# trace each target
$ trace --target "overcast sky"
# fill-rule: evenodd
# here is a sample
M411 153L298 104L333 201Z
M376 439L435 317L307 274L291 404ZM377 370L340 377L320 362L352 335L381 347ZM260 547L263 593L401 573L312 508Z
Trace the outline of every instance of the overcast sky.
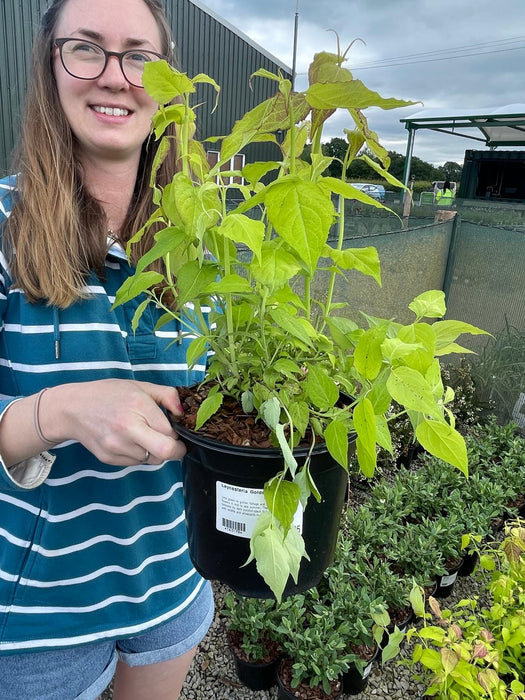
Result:
M482 108L491 110L508 104L525 103L525 0L204 0L204 4L287 65L292 67L295 15L298 10L297 57L297 89L305 89L307 68L314 54L320 51L336 51L335 35L327 30L337 30L343 47L358 37L366 43L356 42L350 52L346 66L369 87L385 97L394 97L422 102L425 108L438 108L444 114L456 109L468 115ZM485 149L482 142L420 130L415 137L414 155L435 164L451 160L462 163L466 148ZM381 142L390 150L405 154L408 133L399 120L424 108L417 105L400 110L370 110L366 112L371 127L377 131ZM342 134L340 126L351 126L342 113L325 132L325 140ZM479 136L477 129L469 134Z

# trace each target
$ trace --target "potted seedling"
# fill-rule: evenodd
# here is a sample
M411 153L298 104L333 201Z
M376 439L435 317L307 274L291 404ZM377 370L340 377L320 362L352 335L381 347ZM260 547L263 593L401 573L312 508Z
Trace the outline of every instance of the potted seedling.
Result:
M381 283L380 263L375 248L346 248L344 240L344 199L355 199L377 207L383 206L345 181L346 169L356 157L364 160L389 183L400 185L388 172L389 156L368 126L363 110L369 107L390 109L411 103L383 97L365 87L344 65L346 53L317 53L309 69L309 88L295 93L288 79L261 69L251 77L275 82L276 94L237 120L230 134L220 137L219 163L209 168L203 145L194 138L196 114L192 101L201 82L219 92L213 79L202 74L192 78L160 61L145 65L144 87L161 106L154 120L155 137L160 141L157 165L172 144L164 130L175 124L180 169L165 188L158 187L152 175L152 196L159 208L127 246L137 272L117 293L116 305L141 297L134 324L150 303L165 310L159 328L178 330L191 367L208 354L208 380L192 392L181 390L186 415L177 428L189 446L184 479L190 553L197 569L207 577L220 579L244 595L277 596L314 586L332 559L346 483L345 469L354 443L361 470L369 477L375 470L377 445L391 451L387 414L394 399L408 416L419 444L466 472L466 448L447 406L454 396L441 382L439 357L460 350L455 340L463 333L482 333L468 323L443 319L446 310L442 291L424 292L409 305L413 322L404 325L366 315L364 300L335 301L338 279L361 273ZM332 159L323 155L321 142L324 125L339 108L347 113L349 124L344 131L348 144L340 180L326 174ZM248 164L240 171L227 170L230 160L250 143L274 143L276 160ZM136 259L143 237L154 242L148 253ZM349 318L348 310L364 312L361 326ZM229 198L233 190L242 203L232 209ZM364 145L375 156L358 155Z
M228 620L227 629L229 643L234 657L237 673L239 678L243 684L252 690L260 690L267 689L275 685L277 667L282 653L274 631L274 627L277 621L276 601L269 599L245 598L230 591L225 597L222 613Z

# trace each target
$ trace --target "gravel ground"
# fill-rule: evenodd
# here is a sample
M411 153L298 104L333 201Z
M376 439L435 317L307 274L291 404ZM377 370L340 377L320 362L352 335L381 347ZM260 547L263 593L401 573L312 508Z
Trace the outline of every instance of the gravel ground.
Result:
M266 691L251 691L240 684L237 678L233 659L227 643L226 634L226 621L217 613L209 632L201 644L188 675L180 700L273 700L278 696L276 687ZM357 696L341 695L342 700L349 700L353 697L365 699L411 700L420 698L425 688L411 678L410 671L393 660L382 666L375 664L369 678L369 683L365 690ZM479 586L474 577L458 578L451 596L447 599L440 601L442 607L449 607L462 598L469 597L477 593ZM217 612L222 608L222 599L227 590L225 586L214 583L214 587ZM112 695L110 687L102 696L102 700L111 700ZM402 648L402 656L408 655L410 650L406 642Z

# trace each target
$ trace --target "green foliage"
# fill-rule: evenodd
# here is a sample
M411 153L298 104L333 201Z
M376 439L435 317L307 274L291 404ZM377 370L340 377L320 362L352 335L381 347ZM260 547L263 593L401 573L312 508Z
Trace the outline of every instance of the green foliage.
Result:
M267 599L246 598L230 591L224 598L224 606L221 612L223 616L228 617L228 628L239 632L243 635L240 647L253 664L262 661L266 654L268 641L275 640L274 626L278 619L275 601Z
M525 698L525 687L523 681L525 670L525 528L522 522L516 521L507 526L503 542L487 551L481 557L482 566L492 573L487 589L491 605L482 609L477 598L461 600L452 610L442 611L437 601L430 597L430 607L436 619L437 625L428 625L429 614L424 612L424 626L421 630L411 629L407 634L408 639L418 639L411 659L404 662L414 669L423 669L416 677L427 684L426 694L441 700L462 700L488 698L495 700L516 700Z
M146 65L143 85L161 105L154 121L155 137L166 147L165 127L173 122L177 131L180 170L163 190L152 181L152 195L158 207L148 223L131 239L128 250L146 234L154 235L155 245L138 263L136 273L117 293L116 306L141 295L143 299L134 322L151 302L179 322L185 335L195 336L187 360L195 363L206 344L211 352L208 379L215 386L196 417L201 427L228 396L253 407L256 416L270 428L272 441L282 449L282 470L264 486L268 513L263 513L251 538L251 558L279 600L290 576L296 581L305 543L291 523L291 515L310 495L319 496L309 473L309 458L298 466L292 450L300 442L313 446L322 439L336 461L348 468L348 439L355 439L360 471L372 477L377 464L377 445L391 451L386 418L392 400L406 413L423 447L467 473L467 451L448 406L454 395L441 382L439 357L464 350L454 341L463 333L483 333L469 324L441 320L446 311L443 291L426 291L410 304L414 322L405 325L364 315L364 327L358 327L343 314L348 305L334 302L334 289L338 275L364 274L381 284L380 265L375 248L343 249L344 205L335 210L333 199L354 199L384 210L384 206L340 178L324 174L335 158L322 153L321 140L324 124L338 108L346 110L352 127L344 130L347 145L342 161L342 173L357 157L372 165L374 172L392 184L403 187L388 171L391 158L369 126L362 110L373 106L391 110L411 103L383 97L368 89L342 65L347 55L316 53L309 71L309 89L294 93L288 80L260 69L252 77L275 81L277 93L244 115L221 140L219 163L209 168L203 147L194 139L196 114L191 105L197 83L207 82L219 91L212 78L202 75L191 78L159 61ZM248 164L241 172L225 172L220 169L248 144L262 141L274 143L280 150L279 161ZM329 279L323 299L312 299L313 280L328 267ZM243 200L233 211L227 207L227 194L234 188ZM330 246L327 237L335 222L338 239ZM147 269L154 261L162 261L161 272ZM247 259L237 254L239 245L250 250ZM341 392L350 397L344 406L339 401ZM357 155L363 146L373 155ZM212 307L208 324L204 311ZM277 142L275 131L285 136Z

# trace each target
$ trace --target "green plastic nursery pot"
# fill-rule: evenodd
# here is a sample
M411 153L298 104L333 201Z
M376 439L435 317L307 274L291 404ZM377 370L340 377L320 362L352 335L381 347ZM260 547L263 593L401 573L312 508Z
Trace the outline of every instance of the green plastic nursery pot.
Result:
M188 451L183 461L183 475L186 516L190 556L198 572L207 579L221 581L239 594L247 597L270 598L273 594L258 572L254 561L243 567L250 554L249 541L257 516L266 508L263 495L263 484L282 469L282 456L280 450L235 446L210 439L177 424L177 431L186 444ZM320 504L311 496L304 511L297 516L294 523L302 533L310 561L303 558L297 584L290 578L283 595L290 595L304 591L318 584L326 568L332 563L343 504L347 478L345 470L331 457L323 443L313 449L310 471L322 498ZM301 466L308 454L308 448L298 448L293 454ZM355 450L355 443L350 443L350 449Z

